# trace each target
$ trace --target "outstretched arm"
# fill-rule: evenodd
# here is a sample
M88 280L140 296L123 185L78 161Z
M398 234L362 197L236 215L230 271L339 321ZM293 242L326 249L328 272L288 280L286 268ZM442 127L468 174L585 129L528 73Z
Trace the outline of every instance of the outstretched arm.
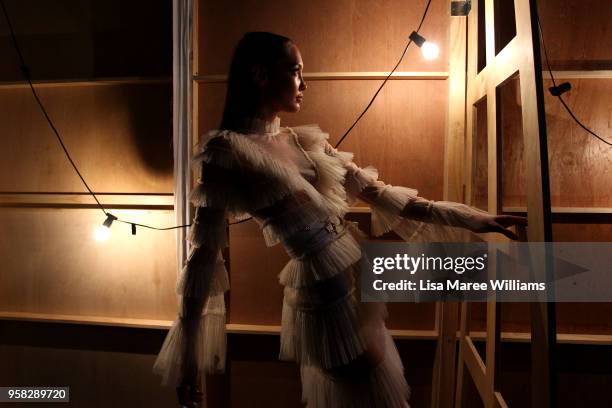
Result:
M338 157L347 169L345 184L348 202L353 203L358 198L366 202L371 206L373 213L372 228L375 236L393 230L408 240L418 239L448 241L464 240L466 236L456 231L458 228L475 232L499 232L512 239L518 239L515 233L506 228L516 224L527 225L527 218L507 215L492 215L487 212L465 204L451 201L433 201L419 196L417 190L407 187L390 185L378 179L378 171L372 166L361 168L352 161L352 153L338 150L326 142L325 150L327 154Z

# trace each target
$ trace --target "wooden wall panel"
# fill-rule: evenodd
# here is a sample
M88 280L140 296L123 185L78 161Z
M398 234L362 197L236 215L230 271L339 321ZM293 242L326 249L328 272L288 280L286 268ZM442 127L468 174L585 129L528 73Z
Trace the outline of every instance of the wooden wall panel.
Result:
M172 0L64 0L51 2L35 0L4 0L24 57L34 79L54 79L139 76L170 76L172 72ZM0 81L19 81L23 79L19 68L18 59L3 15L0 33Z
M171 83L149 84L120 84L43 86L38 89L38 93L73 159L94 192L120 193L173 193ZM2 134L0 141L0 192L88 192L67 159L62 149L35 101L29 88L18 86L14 87L0 87L0 119Z
M612 242L612 215L606 214L607 222L603 223L581 222L583 223L553 223L553 237L556 242Z
M556 302L557 312L557 331L559 335L574 334L608 335L612 334L612 323L608 317L612 311L612 303L578 302ZM502 332L521 333L530 333L530 320L529 303L506 302L502 303L501 322L501 328ZM470 331L482 331L486 329L485 305L481 303L472 303L471 308L472 318L470 325Z
M609 0L583 0L579 2L568 0L548 0L538 2L538 9L551 65L553 70L607 70L612 69L612 50L607 39L612 38L612 13ZM546 67L544 59L541 66Z
M114 222L110 236L106 242L97 242L94 238L94 230L106 219L99 209L36 209L2 208L0 212L0 223L2 230L0 237L0 258L2 262L0 277L0 311L5 312L25 312L52 315L74 315L145 319L174 320L177 308L175 288L176 280L175 236L173 231L157 231L139 228L136 236L131 235L130 225ZM173 211L109 210L120 218L151 225L174 225Z
M14 321L4 321L0 322L0 359L2 366L0 373L0 383L15 386L70 386L70 402L61 405L65 407L83 407L94 408L135 406L158 407L176 406L176 390L172 387L159 386L160 378L151 371L157 352L160 348L167 331L129 328ZM15 403L6 405L21 406L45 406L45 403Z
M486 97L470 108L474 110L475 129L473 145L473 158L472 162L473 174L472 176L473 190L471 205L486 211L488 210L488 151L487 128L487 101Z
M199 71L196 75L228 73L230 59L236 44L246 31L270 31L292 38L298 45L302 54L305 72L390 71L397 62L412 30L416 28L425 9L426 0L408 2L399 0L388 0L373 2L365 0L345 0L331 2L324 0L305 2L296 0L282 1L235 1L230 8L222 1L199 1ZM450 13L447 2L433 1L430 7L427 18L420 33L430 41L437 42L440 48L440 57L434 61L427 61L423 59L418 48L413 46L407 51L403 63L398 67L398 71L446 71L448 60L448 18Z
M111 406L171 406L177 401L174 387L160 387L160 378L151 372L170 322L177 316L175 231L155 231L138 227L137 235L132 237L129 225L115 222L107 242L95 242L93 232L105 219L73 170L28 88L11 82L23 80L3 15L0 24L0 218L0 362L0 383L14 385L43 385L70 386L70 406L106 407ZM35 81L35 87L79 169L94 191L114 194L99 197L109 211L123 219L158 226L175 225L172 207L173 182L172 143L172 23L171 0L64 0L49 2L34 0L5 0L21 49ZM99 79L118 76L114 82Z
M516 78L510 79L497 89L499 124L498 142L501 146L501 167L500 182L501 198L500 208L508 206L527 206L527 170L525 166L525 149L523 137L523 125L521 108L520 79L517 74Z
M445 116L448 91L446 80L389 80L366 114L341 144L340 149L353 152L357 164L363 167L370 165L377 167L381 179L388 183L416 188L422 196L431 199L442 200ZM308 88L305 92L304 102L301 111L295 114L281 113L281 126L292 126L310 123L318 123L322 129L330 134L330 143L335 144L365 107L381 81L353 80L306 81ZM225 95L225 83L200 83L199 114L200 120L199 135L218 126L222 112Z
M612 166L611 148L585 131L575 123L556 97L546 92L545 96L548 136L551 197L552 205L563 207L612 207L612 174L610 170ZM612 143L610 136L612 132L611 110L612 104L612 79L571 79L572 89L562 97L578 118L588 127L605 139ZM552 85L551 81L545 80L543 85L547 88ZM564 81L557 79L557 84Z

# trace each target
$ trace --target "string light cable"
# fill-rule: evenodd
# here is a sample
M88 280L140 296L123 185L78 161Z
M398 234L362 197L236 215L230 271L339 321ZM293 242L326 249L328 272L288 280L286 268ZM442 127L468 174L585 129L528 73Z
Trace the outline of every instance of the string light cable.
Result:
M132 234L136 235L136 226L157 230L166 230L190 227L192 223L184 225L162 228L120 219L107 211L98 199L85 180L72 159L60 136L59 132L48 114L35 89L32 83L29 69L22 54L7 11L3 0L0 0L0 4L2 8L11 36L14 47L19 59L20 64L19 68L27 82L36 101L53 132L60 144L66 156L77 174L106 217L103 226L109 229L114 221L130 224L132 228ZM423 49L424 55L437 55L437 48L436 46L426 42L425 38L418 34L427 15L432 0L428 0L426 7L419 24L417 30L412 32L399 60L395 66L382 83L364 110L334 146L337 148L368 110L389 78L401 63L409 46L413 42ZM238 224L249 220L253 217L230 223L228 225Z
M542 28L539 17L539 14L536 10L536 17L538 25L540 37L541 39L547 68L553 84L553 86L549 88L549 91L552 95L557 97L565 109L576 123L586 131L607 145L612 146L612 143L605 140L582 123L575 115L571 109L566 103L562 97L562 94L570 90L572 85L568 82L564 82L558 85L556 83L549 61Z
M334 146L336 149L342 142L370 107L374 101L378 94L385 84L389 78L395 71L402 61L404 57L407 50L413 41L421 48L426 42L424 38L418 34L427 15L431 0L428 0L426 7L419 24L417 30L412 32L399 60L393 69L385 79L380 86L362 113L358 117L355 121Z
M85 180L78 168L75 164L61 138L59 133L39 97L35 89L31 80L30 70L26 63L21 51L5 5L3 0L0 0L0 5L2 8L11 36L14 48L18 56L20 65L19 68L27 82L36 101L53 132L60 144L66 156L77 174L106 217L103 226L110 228L113 221L130 224L132 229L132 235L136 235L136 226L157 230L166 230L189 227L191 224L163 228L151 226L130 221L120 219L108 212L100 202Z

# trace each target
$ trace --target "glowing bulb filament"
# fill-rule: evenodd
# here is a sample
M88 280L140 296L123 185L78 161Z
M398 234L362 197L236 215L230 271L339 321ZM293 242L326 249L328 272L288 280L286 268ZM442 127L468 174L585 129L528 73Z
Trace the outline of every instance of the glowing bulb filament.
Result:
M433 43L426 41L421 48L422 53L425 59L430 60L432 60L438 57L439 53L439 47L434 43Z
M110 234L110 228L109 228L105 226L101 225L96 228L95 233L95 237L96 241L102 242L107 240Z

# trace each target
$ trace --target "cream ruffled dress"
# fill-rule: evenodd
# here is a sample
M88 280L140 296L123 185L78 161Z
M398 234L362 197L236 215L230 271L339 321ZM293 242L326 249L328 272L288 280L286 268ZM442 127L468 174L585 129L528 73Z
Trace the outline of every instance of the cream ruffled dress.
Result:
M360 198L372 207L372 233L377 236L392 230L406 241L469 241L471 233L466 229L477 225L475 214L486 212L460 203L428 200L418 196L418 191L407 187L389 185L379 180L375 167L360 168L352 160L353 154L335 149L328 142L329 135L314 124L282 128L278 117L272 121L251 118L246 120L240 131L212 130L202 140L192 163L200 166L200 178L190 197L197 210L189 235L190 253L177 284L177 293L182 299L179 313L164 342L153 368L154 372L162 376L162 385L179 385L187 369L202 374L224 372L226 356L225 309L224 294L229 288L229 280L221 250L228 246L227 229L228 218L239 220L252 216L261 228L266 244L272 246L281 243L291 258L278 276L284 291L279 359L300 363L302 385L302 400L308 408L409 407L410 388L404 377L404 368L393 340L385 326L387 311L384 303L360 302L358 266L362 256L359 240L367 239L356 223L343 220L350 205ZM420 220L403 217L399 214L409 204ZM364 351L377 350L376 359L364 358Z

